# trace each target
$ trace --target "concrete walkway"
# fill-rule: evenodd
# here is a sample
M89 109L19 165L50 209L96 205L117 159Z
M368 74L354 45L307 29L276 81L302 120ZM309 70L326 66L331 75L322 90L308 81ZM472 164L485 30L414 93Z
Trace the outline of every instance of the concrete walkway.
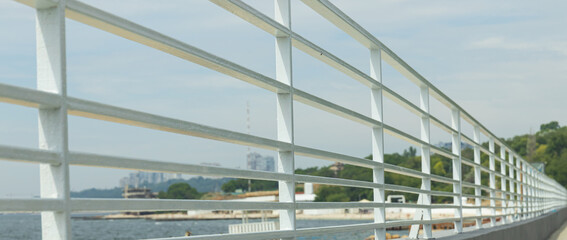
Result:
M565 222L562 226L549 237L548 240L567 240L567 222Z

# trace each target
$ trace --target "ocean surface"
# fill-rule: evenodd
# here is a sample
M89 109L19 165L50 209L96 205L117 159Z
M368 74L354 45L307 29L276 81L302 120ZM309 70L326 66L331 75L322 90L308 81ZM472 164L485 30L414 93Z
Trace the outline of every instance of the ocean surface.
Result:
M242 223L242 220L196 220L174 221L157 221L140 219L120 220L87 220L74 218L72 221L72 231L73 239L83 239L87 240L104 239L140 239L184 236L186 231L191 231L193 235L215 234L228 233L228 225ZM0 214L0 240L23 239L41 239L41 222L39 214ZM303 228L368 223L368 220L297 220L297 224L298 228ZM300 240L317 240L364 239L373 234L372 231L359 231L334 234L297 238ZM408 234L407 231L389 231L390 233L403 235ZM249 222L255 222L260 221L254 219Z

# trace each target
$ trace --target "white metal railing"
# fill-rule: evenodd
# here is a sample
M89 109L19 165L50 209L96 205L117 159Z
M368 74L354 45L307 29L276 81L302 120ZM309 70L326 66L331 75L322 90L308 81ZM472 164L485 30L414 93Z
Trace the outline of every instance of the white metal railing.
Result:
M482 219L489 218L491 227L497 224L496 218L501 218L503 224L538 216L552 209L566 206L567 191L555 181L537 171L497 137L401 59L396 54L327 0L301 0L308 6L366 47L370 53L370 71L368 75L294 32L290 29L291 15L290 0L275 0L275 19L270 18L239 0L210 0L216 4L274 36L276 43L276 79L268 77L183 42L75 0L16 0L37 9L37 90L0 84L0 101L35 108L39 110L39 149L27 149L0 145L0 160L32 162L40 165L41 199L0 199L0 211L19 211L42 212L42 236L46 239L70 239L71 233L70 216L71 212L86 211L183 210L189 209L234 210L279 210L280 230L275 231L226 235L212 235L189 237L196 239L259 239L292 238L317 234L329 234L347 231L374 230L377 239L385 239L385 228L424 224L424 238L432 238L431 224L453 222L457 233L463 232L463 220L476 220L476 227L481 227ZM270 139L94 102L66 96L65 17L140 43L271 91L277 95L277 139ZM72 115L261 148L278 151L278 172L274 173L187 164L174 163L72 152L68 150L67 115ZM279 181L279 202L237 202L192 200L71 199L69 192L69 165L129 169ZM372 161L360 158L302 146L294 145L293 108L294 100L367 126L372 133ZM297 48L367 86L371 93L371 116L364 115L293 87L291 47ZM296 228L296 209L355 208L374 208L374 223L315 228ZM294 185L299 182L306 182L374 189L374 202L357 202L323 203L295 202ZM296 155L340 162L373 169L374 175L372 182L294 174L294 159ZM422 170L418 171L384 163L384 134L395 136L421 148ZM383 123L383 97L387 97L421 118L421 137L417 138L393 127ZM420 87L420 105L417 106L382 84L381 64L383 60ZM430 174L430 154L437 154L452 159L452 178ZM422 179L422 188L384 184L384 171ZM432 123L452 136L452 152L430 144L430 127ZM384 203L384 190L420 194L418 204ZM429 97L433 97L452 110L450 127L429 113ZM386 221L385 209L395 207L416 208L418 217L414 220ZM432 219L431 209L448 208L454 209L454 218ZM474 168L474 183L463 182L461 163ZM453 192L431 190L431 181L453 184ZM461 156L462 141L474 147L474 159L470 160ZM461 130L461 118L474 127L473 139L464 135ZM452 204L431 204L431 196L448 196L454 199ZM482 166L480 160L481 152L490 156L489 168ZM489 172L489 187L481 184L481 172ZM484 148L480 142L480 133L489 137L489 149ZM475 206L463 206L462 197L475 198ZM463 209L476 209L475 216L463 216ZM464 194L462 188L474 188L475 195ZM490 215L482 215L481 208L490 208ZM490 200L490 206L480 206L483 199ZM500 162L500 172L496 172L495 165ZM495 152L495 145L500 147L500 155ZM496 177L500 178L500 188L497 188ZM489 196L482 196L482 191L489 192Z

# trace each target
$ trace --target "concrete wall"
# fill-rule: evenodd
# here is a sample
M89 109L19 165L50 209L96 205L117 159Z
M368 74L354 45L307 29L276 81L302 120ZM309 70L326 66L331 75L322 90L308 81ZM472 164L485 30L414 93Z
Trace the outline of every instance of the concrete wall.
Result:
M440 240L456 240L460 239L479 240L544 240L548 239L567 219L567 208L563 208L555 212L549 213L537 218L502 226L492 228L488 228L471 232L467 232L457 235L446 237L436 238Z

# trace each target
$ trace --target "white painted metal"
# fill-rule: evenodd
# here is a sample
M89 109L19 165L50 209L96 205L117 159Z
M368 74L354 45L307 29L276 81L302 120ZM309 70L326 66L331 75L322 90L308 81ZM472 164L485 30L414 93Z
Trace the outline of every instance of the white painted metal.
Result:
M522 161L520 161L518 156L516 156L516 168L517 166L516 175L517 179L515 180L518 180L518 184L516 185L518 188L518 192L520 195L519 199L520 203L518 205L518 217L522 220L526 219L525 218L525 213L526 197L524 178L524 170Z
M80 199L71 199L69 206L74 212L98 212L121 211L155 211L178 210L194 209L205 210L268 210L289 209L294 207L294 204L289 202L249 202L245 201L215 200L176 200L162 199L158 200L154 199L90 199L80 198Z
M383 185L385 180L383 162L384 164L384 130L382 126L372 128L372 151L373 161L383 164L381 166L373 168L373 181L374 183ZM371 114L373 119L381 123L383 122L383 88L371 88ZM385 204L385 195L384 186L373 189L374 202L379 204L379 208L374 208L374 222L377 223L382 224L386 222L386 216L384 202ZM370 49L370 76L378 82L382 83L381 51L378 49ZM375 240L386 240L386 228L376 228L374 230Z
M47 212L45 211L54 212L63 212L66 208L64 201L61 199L40 198L42 199L0 199L0 212Z
M261 232L248 233L234 234L221 234L205 235L201 235L186 237L157 238L153 238L153 240L195 240L193 239L202 240L253 240L276 239L280 239L291 238L296 236L296 231L290 230L277 230L279 231Z
M531 217L532 210L531 207L531 189L530 184L529 175L531 171L531 168L529 167L527 162L522 162L523 170L524 168L523 175L524 186L525 202L525 211L526 213L524 217L526 218L526 219Z
M258 210L267 209L280 211L281 230L270 232L197 236L190 239L261 239L288 238L351 231L374 230L377 239L385 239L385 228L395 226L424 225L424 238L432 238L431 223L454 222L456 233L461 233L463 220L470 219L481 222L480 200L489 200L491 225L495 226L497 217L502 217L502 223L534 217L554 208L565 206L567 191L556 182L536 171L486 128L401 59L396 54L327 0L302 0L305 4L368 48L370 52L370 74L365 73L291 30L290 0L275 0L275 17L271 18L239 0L210 0L216 4L274 36L276 52L276 78L271 78L150 29L75 0L16 0L37 9L37 42L38 90L26 89L0 83L0 101L39 109L40 116L40 149L27 149L0 145L0 160L28 162L41 165L41 199L0 199L0 211L41 211L44 239L70 239L70 212L94 211L165 210L193 209ZM277 95L277 140L270 139L94 102L65 96L65 16L94 27L162 51L273 92ZM274 173L138 159L69 152L67 148L67 115L72 115L186 135L278 151L278 172ZM73 165L141 170L279 181L279 202L253 202L174 200L75 199L69 199L69 164ZM295 145L294 140L293 113L293 100L369 127L372 131L372 160ZM293 87L292 58L292 47L299 49L368 87L371 94L371 115L370 117ZM295 209L322 209L327 208L373 208L375 215L375 223L296 229ZM295 202L295 182L304 182L374 189L374 202L313 203ZM374 174L373 182L293 174L295 154L354 165L372 169ZM418 171L384 163L384 133L421 147L422 169ZM421 134L419 138L384 123L382 106L383 96L421 118ZM420 106L416 105L382 84L381 61L388 63L420 88ZM430 154L437 154L452 159L453 173L451 178L430 174ZM430 144L430 127L431 123L452 135L452 152ZM416 188L383 183L385 171L422 179L422 188ZM401 208L415 208L420 211L415 220L385 221L385 208ZM451 127L429 113L429 95L438 100L452 111ZM419 203L384 203L384 190L419 194ZM462 182L461 163L473 166L475 173L475 184ZM455 208L454 217L431 220L431 209ZM461 158L461 142L470 143L474 148L474 160ZM431 181L453 184L453 192L431 191ZM447 196L455 198L452 205L431 204L431 196ZM461 118L474 126L473 140L461 133ZM481 185L481 171L490 174L489 187ZM480 160L481 152L490 156L489 168L482 166ZM463 206L462 197L475 198L475 206ZM462 208L475 209L476 216L463 217ZM481 146L480 133L489 137L489 148ZM475 195L462 194L463 187L475 188ZM501 178L501 189L496 189L496 175ZM500 157L495 156L495 143L500 146ZM495 172L496 160L500 161L500 172ZM490 197L482 196L482 191L490 192ZM503 207L496 207L499 200ZM509 180L509 191L505 188ZM168 239L188 239L181 237Z
M61 164L61 160L58 154L54 152L50 151L32 149L28 149L15 147L4 146L0 146L0 159L2 160L24 162L37 163L48 164L52 165L57 166Z
M267 222L257 222L253 223L235 224L230 224L229 227L229 234L240 233L261 232L273 231L277 230L275 222L271 221Z
M411 239L417 239L419 234L420 227L423 220L424 213L424 209L422 206L424 201L423 198L423 194L419 194L416 206L422 208L417 209L414 214L413 219L415 223L411 225L408 237Z
M510 222L514 222L515 220L515 215L517 204L517 195L515 194L515 190L514 186L515 182L514 175L514 164L513 166L514 157L512 152L508 151L509 175L510 180L509 183L510 198L509 202L508 209L510 212L507 214L511 214L510 221Z
M380 188L385 188L384 184L381 184L373 182L353 180L348 179L334 178L322 177L305 175L295 174L294 176L296 182L311 183L330 185L338 186L342 186L373 189Z
M528 214L527 218L532 218L534 209L533 208L533 201L532 174L533 168L529 165L526 163L523 164L527 167L525 174L526 176L526 191L528 196L527 207L527 211L531 214Z
M493 198L496 198L496 193L495 162L495 151L494 138L490 137L489 140L489 166L490 170L489 173L489 177L490 197L491 216L490 219L490 226L493 227L496 225L496 218L494 217L496 214L496 200Z
M421 165L422 173L428 175L428 177L423 177L422 180L421 189L425 191L425 193L421 193L418 198L418 204L424 205L426 206L431 205L431 180L429 176L431 176L430 171L431 166L430 159L430 149L429 145L421 145ZM430 135L429 106L429 88L423 85L420 89L420 109L427 114L421 116L421 140L427 144L430 142ZM432 219L431 208L427 207L416 211L414 215L414 220L422 220L427 221ZM415 224L411 226L409 237L413 239L418 238L418 233L420 224ZM423 224L424 238L432 238L432 226L429 224Z
M41 198L60 199L63 203L63 208L58 211L45 211L41 212L42 234L42 239L71 239L71 224L69 207L70 192L68 154L67 110L65 104L55 108L39 108L39 148L57 153L60 164L55 165L44 163L40 163L40 192ZM60 0L56 5L36 10L36 45L37 67L37 90L56 94L66 99L66 54L65 31L65 0Z
M481 181L481 166L480 143L480 127L478 126L474 126L473 135L475 145L473 146L474 152L474 171L475 197L476 214L477 218L474 220L476 221L475 228L482 228L482 221L481 200L482 202L481 196L482 192Z
M453 204L459 207L454 210L454 217L459 220L454 222L454 228L456 233L462 233L463 229L463 225L462 204L462 183L461 150L461 120L460 111L454 107L452 110L451 120L453 132L452 137L452 150L453 154L458 155L458 157L452 157L452 174L453 178L456 182L453 185L453 193L458 194L453 197Z
M523 214L524 198L524 193L523 188L522 177L523 173L521 164L522 164L521 158L519 156L515 155L516 163L516 176L517 184L516 182L517 191L516 189L517 197L516 207L517 213L517 218L521 220L524 220Z
M0 102L2 102L36 108L59 108L62 103L62 96L57 94L29 89L7 85L5 84L0 84Z
M284 142L289 143L293 146L294 142L293 127L293 91L286 93L277 93L277 140ZM291 39L288 35L281 37L276 37L275 45L276 67L276 80L288 86L293 87L292 72L292 52ZM275 12L275 20L287 28L291 30L291 11L290 0L274 0ZM294 163L294 154L293 149L282 151L278 151L277 170L279 172L293 175L295 170ZM286 203L295 203L295 181L292 177L291 181L279 181L279 201ZM285 230L296 230L295 219L295 207L279 210L280 229Z
M224 130L190 122L155 115L132 110L69 97L67 101L69 114L79 116L118 123L181 134L188 135L244 145L274 150L291 150L291 144L287 142L273 140L236 132Z
M504 146L500 145L500 156L499 160L500 164L500 170L501 176L500 174L501 182L501 198L504 200L501 200L501 204L503 208L501 214L505 214L509 206L509 202L508 197L512 197L507 193L507 189L506 178L507 180L506 171L506 164L504 159L506 159L506 151ZM507 217L502 217L502 223L505 224L507 223Z
M430 111L429 102L429 87L424 85L420 89L420 107L427 115L421 117L421 140L429 144L430 142L430 132L429 109ZM431 173L430 153L430 149L429 145L421 146L421 168L423 173L430 175ZM423 226L424 238L432 238L432 228L431 224L424 223ZM431 191L431 179L428 177L423 177L422 180L422 184L421 189L427 191ZM421 194L422 200L421 204L426 205L431 205L431 196L430 192L425 194ZM432 220L432 213L430 208L428 208L423 210L423 219L421 220L427 221Z
M235 169L200 165L176 163L171 163L160 161L145 160L120 157L107 156L95 154L90 154L71 152L69 154L69 164L81 166L100 167L135 170L161 172L178 173L196 175L222 177L247 178L252 179L263 180L292 181L292 176L291 174Z

